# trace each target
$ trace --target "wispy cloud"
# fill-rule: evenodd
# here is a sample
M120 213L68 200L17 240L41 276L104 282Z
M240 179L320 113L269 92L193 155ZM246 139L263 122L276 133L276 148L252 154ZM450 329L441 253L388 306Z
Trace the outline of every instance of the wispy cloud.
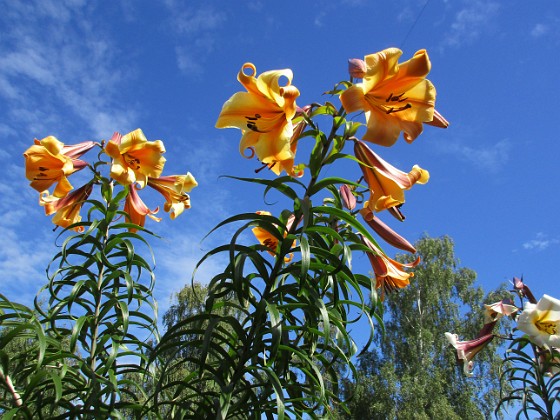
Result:
M170 13L170 27L180 38L180 42L175 48L177 60L177 66L182 72L191 76L197 76L202 74L205 62L214 49L216 33L219 33L218 29L227 21L227 14L210 5L206 4L199 7L195 7L179 1L171 0L167 0L165 3Z
M549 33L550 29L551 28L547 25L542 23L537 23L533 28L530 33L532 37L537 38L541 37Z
M479 169L495 173L505 166L509 159L509 154L511 147L509 140L502 140L488 147L473 147L457 142L448 142L440 146L440 151L444 153L451 154L466 162L471 163Z
M93 135L106 138L118 123L125 127L131 127L136 114L129 106L119 103L117 95L110 93L116 91L125 78L120 67L115 65L117 51L110 38L104 36L102 31L94 27L83 1L70 1L41 1L12 3L3 13L0 22L4 29L0 44L0 95L8 104L6 112L9 118L4 124L10 127L21 126L30 126L40 131L57 125L61 131L73 121L74 126L85 124ZM59 110L70 111L75 118L61 120L48 110ZM42 91L40 103L36 102L38 91ZM33 112L20 112L26 109ZM131 77L130 71L125 77Z
M496 16L500 6L497 2L479 0L465 2L465 6L456 13L448 31L444 34L443 41L443 47L458 47L465 43L470 43L479 38L487 29L491 25L492 19Z
M549 238L548 235L542 232L538 232L534 239L527 241L522 244L523 248L527 250L542 251L552 246L560 244L560 240L557 238Z

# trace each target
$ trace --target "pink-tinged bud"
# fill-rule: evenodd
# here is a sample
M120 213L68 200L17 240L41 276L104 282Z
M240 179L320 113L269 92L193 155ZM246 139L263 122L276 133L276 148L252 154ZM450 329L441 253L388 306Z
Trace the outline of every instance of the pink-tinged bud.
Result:
M434 109L433 117L432 121L426 122L423 123L429 125L434 126L440 128L446 128L449 126L449 122L436 110Z
M366 64L364 60L353 58L355 59L349 59L348 62L348 68L350 76L354 78L363 78L366 74L367 68Z
M526 297L530 303L535 304L537 304L537 300L532 293L528 286L525 285L522 279L521 279L514 277L513 282L515 291L522 297Z
M353 210L355 208L356 204L356 198L353 194L351 189L348 185L344 184L339 189L342 200L343 206L349 210Z
M363 208L360 213L368 225L383 239L392 246L412 253L416 253L416 250L413 245L402 236L398 234L378 218L374 216L373 212L367 208Z

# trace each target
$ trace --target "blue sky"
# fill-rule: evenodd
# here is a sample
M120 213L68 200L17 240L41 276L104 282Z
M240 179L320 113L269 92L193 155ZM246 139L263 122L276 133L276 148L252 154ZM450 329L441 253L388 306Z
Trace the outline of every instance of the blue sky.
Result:
M0 161L4 178L0 186L0 293L28 305L45 281L44 269L55 251L53 227L25 178L22 153L35 139L53 135L66 144L110 138L114 131L126 133L140 127L150 140L163 139L167 150L166 174L191 172L200 184L191 194L192 208L171 223L165 214L162 223L148 225L165 239L154 242L158 281L156 295L163 310L169 305L169 296L190 280L192 269L205 250L229 240L226 230L201 243L202 237L222 219L235 213L269 209L262 203L262 190L225 179L219 175L251 176L259 164L238 155L239 131L213 128L223 102L242 88L235 78L243 62L254 62L258 72L291 67L300 94L298 105L327 99L320 94L347 77L347 58L362 57L391 46L402 48L406 60L418 49L427 48L433 65L429 78L437 88L436 108L452 123L446 131L430 127L410 146L401 139L393 149L376 149L386 160L406 171L416 163L431 172L430 183L407 192L406 221L403 225L385 215L384 220L413 242L425 232L431 236L450 235L456 242L456 254L463 265L477 271L479 283L488 289L521 274L538 297L544 293L560 296L555 265L560 255L560 235L557 161L560 155L555 126L560 117L559 97L560 87L560 5L556 0L522 1L465 0L395 1L338 0L269 2L265 1L119 1L51 0L23 1L1 0L0 27ZM200 281L219 270L221 261L212 261L200 271ZM351 168L343 176L358 179L358 168ZM306 161L302 145L295 162Z

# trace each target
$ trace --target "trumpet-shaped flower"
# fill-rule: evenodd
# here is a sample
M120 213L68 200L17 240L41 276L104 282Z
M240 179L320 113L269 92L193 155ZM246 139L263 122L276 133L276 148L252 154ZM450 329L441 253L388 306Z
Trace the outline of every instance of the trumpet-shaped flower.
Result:
M366 112L367 130L362 139L384 146L390 146L394 144L403 130L406 142L412 142L423 130L423 123L433 121L436 91L434 86L426 77L430 70L431 64L426 50L418 50L411 59L399 65L398 60L403 52L396 48L390 48L365 57L366 70L362 83L355 84L341 94L340 99L344 108L348 113L362 110Z
M189 172L185 175L174 175L148 179L148 185L163 195L166 200L164 207L164 210L169 213L172 220L173 220L185 210L190 208L190 198L187 193L199 184Z
M509 299L504 299L489 305L485 304L484 323L486 324L497 321L504 316L511 316L518 312L519 308L512 304L512 301Z
M530 340L540 347L548 348L553 347L560 347L560 300L544 294L537 304L526 302L524 308L517 321L517 328L529 335Z
M238 74L238 79L248 92L237 92L224 104L216 124L216 128L239 128L242 132L240 147L241 154L246 157L245 150L250 149L249 159L256 153L258 159L266 165L277 175L284 171L291 175L295 175L294 160L298 140L293 138L294 130L292 120L296 113L295 99L300 95L298 89L290 84L294 75L290 69L267 71L256 77L256 67L251 63L245 63ZM283 76L287 81L286 85L280 87L279 80Z
M265 246L268 250L269 254L273 256L277 256L277 250L279 242L279 238L269 231L269 230L262 227L256 227L251 230L261 245ZM286 237L287 233L290 229L296 218L292 215L288 220L286 226L286 230L284 233L284 237ZM271 213L266 211L257 211L256 214L266 216L271 216ZM292 260L293 256L294 255L290 254L285 256L284 261L288 262ZM295 240L292 245L295 246Z
M82 220L80 213L81 208L91 193L93 185L92 183L88 183L63 197L64 198L59 198L53 195L49 195L47 190L42 192L38 203L45 208L46 215L50 215L54 214L52 221L55 225L66 228L73 224L78 223ZM81 232L85 229L82 225L74 228L75 231Z
M370 196L369 200L365 202L365 207L375 212L399 206L404 203L404 190L410 189L415 183L424 184L429 181L429 172L415 164L409 174L401 171L382 159L369 148L364 142L356 141L354 149L356 158L361 162L360 166L364 175L365 180L368 185L370 192Z
M161 218L153 216L159 212L159 207L154 210L150 210L145 204L139 195L134 184L131 184L124 204L124 211L127 215L128 221L137 225L144 227L146 216L157 222L161 221ZM129 231L136 232L137 229L133 228L129 228Z
M71 174L86 167L87 163L81 160L77 159L97 144L94 142L88 141L73 145L66 146L53 136L48 136L41 140L34 139L35 144L27 149L24 153L27 179L31 181L30 186L41 193L50 188L53 184L57 184L52 195L57 198L65 197L73 188L67 177Z
M384 300L385 294L399 288L403 288L410 284L410 278L414 276L414 273L405 271L406 268L414 268L420 261L420 257L411 263L401 263L390 258L383 253L376 245L366 238L360 235L363 244L370 249L367 255L373 268L376 281L376 288L381 290L381 300Z
M149 177L157 178L161 175L166 159L161 155L166 152L162 140L148 141L141 129L137 129L123 136L119 133L115 133L112 138L105 146L105 151L113 160L110 173L111 177L123 185L130 185L136 183L142 188L144 188Z
M472 361L476 354L492 341L494 334L488 334L469 341L459 341L457 334L452 334L446 331L445 335L450 344L457 350L457 359L463 366L463 371L466 376L473 376L472 372L474 367L474 362Z

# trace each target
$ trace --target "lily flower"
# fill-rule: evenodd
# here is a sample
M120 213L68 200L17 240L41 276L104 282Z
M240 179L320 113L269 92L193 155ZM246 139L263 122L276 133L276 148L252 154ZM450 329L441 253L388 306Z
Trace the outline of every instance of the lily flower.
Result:
M48 136L41 140L35 139L34 145L28 148L24 153L27 179L31 181L30 186L41 193L50 188L53 184L57 183L52 196L59 198L65 197L73 188L67 177L73 173L82 169L87 166L87 162L76 159L94 147L97 143L90 141L83 142L75 145L66 146L53 136Z
M449 342L457 351L457 359L463 366L463 371L466 376L473 376L472 372L474 367L474 362L472 361L475 355L487 345L491 342L494 337L494 334L488 334L469 341L459 341L457 334L452 334L446 331L445 336Z
M560 347L560 300L544 294L537 304L526 302L524 308L517 321L517 328L529 335L530 340L538 346L543 348Z
M420 258L411 263L401 263L392 259L387 256L373 243L366 238L360 235L363 244L371 250L367 254L375 274L376 282L376 288L381 290L381 300L383 301L385 297L385 293L389 293L396 289L405 287L410 284L409 278L414 276L414 272L407 272L403 270L406 268L412 268L419 264Z
M148 179L148 185L163 195L166 200L164 207L164 211L170 213L170 218L173 220L181 214L186 209L190 209L190 198L187 193L199 184L189 172L185 175L174 175Z
M270 255L275 256L277 255L277 250L279 239L269 231L267 229L260 227L256 227L251 230L261 245L267 247ZM290 229L296 218L292 215L288 220L286 226L286 230L284 233L284 237L286 237L287 233ZM266 211L257 211L257 215L271 216L271 213ZM293 254L290 254L284 257L284 262L289 262L293 259ZM295 246L295 241L294 241L292 246Z
M105 146L105 151L113 160L110 173L111 177L123 185L139 184L140 188L144 188L149 177L157 178L161 175L166 159L161 155L166 152L162 140L148 141L141 129L137 129L123 136L119 133L115 133L111 139Z
M368 225L382 238L391 245L395 247L412 253L416 253L416 250L411 243L388 226L377 217L367 208L362 208L360 213Z
M479 332L476 338L478 338L492 333L495 326L501 317L506 316L512 316L520 310L512 304L514 303L509 299L504 299L489 305L485 305L484 320L484 324L482 328Z
M78 223L82 220L80 213L81 208L91 193L93 187L93 183L88 183L83 186L71 192L61 199L53 195L49 195L48 190L42 192L38 203L45 208L46 215L50 215L54 214L52 221L55 225L66 228L73 224ZM84 226L74 227L75 232L84 232Z
M128 221L137 225L144 227L146 216L157 222L161 221L161 218L154 216L159 210L159 206L154 210L150 210L145 204L138 193L135 185L131 183L124 205L124 211L127 215ZM129 228L129 232L135 232L138 230L134 228Z
M298 140L293 138L294 130L292 120L296 114L297 107L295 101L300 94L298 89L290 84L294 75L290 69L267 71L256 77L256 67L251 63L245 63L238 74L238 79L248 92L237 92L224 104L216 123L216 128L237 128L242 130L242 138L240 144L240 153L245 157L252 158L256 154L259 160L278 176L284 170L290 175L294 175L294 159ZM283 76L287 81L286 85L280 87L279 80ZM246 149L251 150L249 155L244 154Z
M497 321L504 316L511 316L518 312L519 310L512 302L510 299L503 299L503 300L496 302L492 304L485 304L484 322L485 324Z
M398 60L403 52L396 48L390 48L365 57L366 71L362 83L354 84L341 94L340 99L347 113L363 110L366 114L367 130L363 137L364 140L385 146L393 145L403 130L405 140L410 143L422 132L424 123L433 121L436 90L433 85L426 77L432 67L426 50L418 50L411 59L399 65Z
M372 211L377 212L402 205L405 201L404 196L404 190L408 190L415 184L425 184L429 179L429 172L421 168L417 165L414 165L410 172L406 173L394 167L374 153L364 142L356 141L354 149L356 158L361 162L360 167L370 191L370 199L363 204ZM403 219L402 214L396 218Z

